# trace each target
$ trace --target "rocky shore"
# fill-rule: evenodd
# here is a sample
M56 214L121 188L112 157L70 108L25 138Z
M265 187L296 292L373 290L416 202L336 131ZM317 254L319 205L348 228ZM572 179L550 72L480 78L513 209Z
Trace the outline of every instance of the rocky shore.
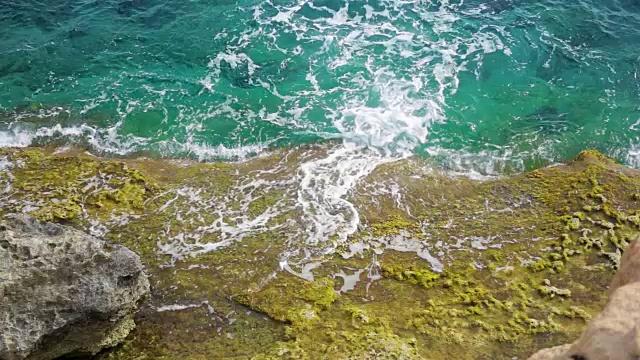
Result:
M640 171L624 167L594 151L585 151L575 160L511 177L478 181L442 173L421 160L412 159L381 165L346 196L360 216L358 230L346 239L332 239L330 244L310 244L304 236L305 220L297 204L299 160L320 155L327 150L323 146L281 151L243 163L209 164L143 159L118 160L97 158L81 151L56 152L52 149L4 149L0 151L0 215L21 214L69 226L112 244L123 245L137 253L148 272L152 292L134 319L137 326L119 346L93 356L97 359L449 359L525 359L538 350L576 341L588 323L607 303L609 284L619 266L622 252L640 232Z

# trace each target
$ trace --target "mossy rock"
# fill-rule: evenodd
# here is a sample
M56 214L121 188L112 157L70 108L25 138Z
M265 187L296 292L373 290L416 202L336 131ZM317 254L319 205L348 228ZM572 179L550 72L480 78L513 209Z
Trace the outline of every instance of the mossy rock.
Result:
M0 177L0 210L4 212L28 212L43 219L66 223L140 252L151 276L152 294L136 318L137 327L123 344L96 357L100 359L382 359L502 359L523 358L542 348L572 341L579 335L587 320L602 308L609 283L625 247L640 231L640 172L621 166L596 151L588 151L566 164L490 181L477 181L439 173L419 158L382 165L359 184L350 197L361 215L361 228L344 243L336 243L336 250L309 269L313 282L288 273L286 253L305 243L301 233L301 214L296 207L295 177L302 157L323 156L325 147L278 151L271 156L235 164L203 164L145 159L101 159L77 152L52 155L52 149L2 149L0 156L11 165ZM401 191L401 197L379 191L392 183Z

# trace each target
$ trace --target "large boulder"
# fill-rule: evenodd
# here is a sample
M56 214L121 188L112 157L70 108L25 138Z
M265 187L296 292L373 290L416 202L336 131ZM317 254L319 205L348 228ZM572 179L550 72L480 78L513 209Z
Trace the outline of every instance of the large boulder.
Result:
M122 341L135 326L133 318L139 304L149 292L149 284L139 257L126 247L110 244L72 228L51 223L43 223L24 215L8 215L0 225L0 360L27 359L42 360L55 358L65 355L72 357L93 354L104 348L113 346Z
M584 332L574 343L542 350L532 356L528 360L632 360L640 358L640 240L636 238L626 250L622 258L620 268L612 282L609 298L605 307L600 314L590 322Z

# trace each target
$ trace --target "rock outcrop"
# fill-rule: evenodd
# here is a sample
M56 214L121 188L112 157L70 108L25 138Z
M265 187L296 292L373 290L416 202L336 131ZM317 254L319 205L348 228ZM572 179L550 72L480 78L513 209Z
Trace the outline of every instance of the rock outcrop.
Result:
M149 284L139 257L127 248L119 245L109 245L103 241L66 226L40 222L26 215L7 215L4 222L0 222L0 360L30 359L39 360L52 359L65 355L71 356L93 354L104 348L113 346L121 342L134 327L133 316L140 301L149 293Z
M529 360L627 360L638 359L640 354L640 242L637 238L626 250L621 261L621 267L613 279L608 301L602 312L590 322L578 340L573 343L552 348L542 350L532 356Z
M91 222L108 242L119 244L137 252L153 280L152 292L125 344L94 355L95 360L134 359L349 359L394 358L443 360L454 359L525 359L538 350L578 339L589 320L595 318L609 298L610 285L623 253L630 254L628 245L640 231L640 170L623 167L595 151L585 151L573 161L499 179L478 181L437 171L432 164L417 157L381 165L360 181L345 198L357 209L361 222L348 239L330 237L326 243L316 244L306 235L316 219L299 205L301 184L298 177L307 171L305 164L325 157L334 144L275 150L270 154L238 163L206 163L142 158L120 159L92 157L80 149L0 149L0 219L8 213L26 213L38 219L82 227Z

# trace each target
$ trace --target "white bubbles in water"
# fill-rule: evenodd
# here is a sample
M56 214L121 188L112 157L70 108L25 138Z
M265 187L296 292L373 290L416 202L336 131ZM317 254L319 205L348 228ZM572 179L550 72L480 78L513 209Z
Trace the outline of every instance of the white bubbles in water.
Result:
M465 71L470 59L480 60L484 54L501 51L508 55L511 51L491 29L459 32L454 25L459 19L458 6L443 0L437 4L428 2L380 1L376 9L369 5L359 8L348 3L334 9L304 0L285 6L267 0L253 7L241 32L223 31L214 38L227 44L223 50L212 54L203 75L193 84L198 90L194 95L182 88L161 88L146 85L128 95L141 98L125 98L123 94L106 94L84 103L84 114L116 98L118 118L108 126L100 127L88 125L41 127L27 135L17 126L0 135L0 143L26 146L35 139L59 136L82 139L100 151L124 155L143 150L151 150L167 156L189 154L201 160L220 159L238 160L261 153L286 133L315 135L336 141L338 145L328 147L325 157L302 160L290 185L295 187L296 207L301 213L303 228L282 259L282 267L302 275L342 244L359 228L360 216L349 196L359 182L381 164L407 158L428 141L432 124L446 121L444 110L448 97L458 90L460 72ZM229 227L221 218L214 224L202 224L198 231L222 231L222 241L210 244L198 243L201 234L194 234L188 242L181 233L158 245L167 253L176 257L216 250L253 232L264 231L269 218L276 216L277 207L255 219L242 218L243 213L216 202L217 211L228 210L239 222ZM125 123L136 114L159 109L161 119L157 137L126 134ZM210 200L197 197L197 189L175 189L175 198L192 196L193 204L211 209ZM217 138L223 126L231 127L223 139ZM280 129L265 135L270 126Z

